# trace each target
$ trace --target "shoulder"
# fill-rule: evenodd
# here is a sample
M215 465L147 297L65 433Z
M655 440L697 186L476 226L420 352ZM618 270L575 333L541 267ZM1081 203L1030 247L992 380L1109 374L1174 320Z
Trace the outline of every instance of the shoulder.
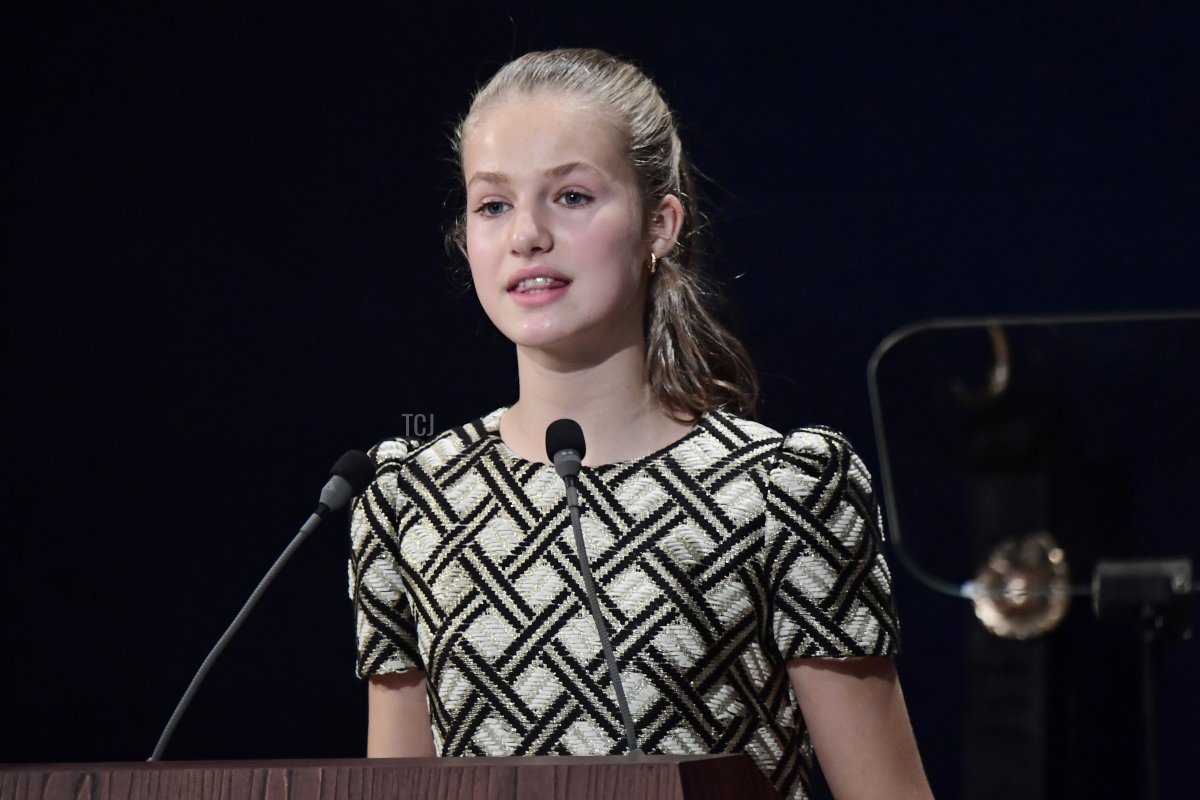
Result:
M501 410L456 427L448 429L428 440L423 440L410 437L392 437L381 440L367 451L375 465L374 477L368 487L355 501L355 512L374 512L395 523L399 512L423 486L436 485L447 472L447 465L453 464L482 443L488 443Z
M703 417L704 423L710 433L719 437L725 437L740 443L752 443L765 442L778 443L781 439L781 434L773 428L758 422L741 417L726 411L716 410L706 413Z
M794 489L803 486L811 488L822 486L850 489L858 493L871 494L871 476L863 461L844 434L834 429L823 426L807 426L791 430L782 437L772 470L772 482L786 489Z
M393 437L380 440L368 450L368 454L375 463L377 476L380 472L393 471L401 465L408 457L410 453L420 446L420 442L415 439L404 437Z
M448 463L492 441L494 432L498 429L498 420L504 409L499 409L462 425L450 428L426 440L404 437L394 437L383 439L371 448L368 454L375 460L377 478L412 469L433 472Z
M714 411L704 416L710 434L729 441L732 446L754 446L768 448L772 469L789 466L804 466L814 468L824 468L830 465L843 464L861 469L861 460L846 437L835 429L820 425L798 427L783 433L767 425L720 411Z
M710 475L722 479L731 479L735 476L745 475L764 485L782 440L781 433L768 426L718 409L703 414L693 434L671 449L677 461L690 470L702 475Z
M703 434L700 438L714 451L722 451L728 456L749 466L769 466L783 438L779 432L767 425L740 417L728 412L717 410L708 412L703 416L698 427Z
M782 437L780 449L780 456L782 460L823 465L832 462L840 462L858 460L858 456L848 439L841 432L828 427L818 425L795 428Z

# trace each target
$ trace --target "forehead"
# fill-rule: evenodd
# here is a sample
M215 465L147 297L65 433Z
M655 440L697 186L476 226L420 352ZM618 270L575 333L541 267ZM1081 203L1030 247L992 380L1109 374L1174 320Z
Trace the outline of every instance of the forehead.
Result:
M631 171L624 136L607 116L583 98L570 94L540 91L531 94L515 93L495 102L473 114L464 126L461 145L462 167L467 177L476 170L505 171L523 166L551 167L576 161L591 163L608 171Z

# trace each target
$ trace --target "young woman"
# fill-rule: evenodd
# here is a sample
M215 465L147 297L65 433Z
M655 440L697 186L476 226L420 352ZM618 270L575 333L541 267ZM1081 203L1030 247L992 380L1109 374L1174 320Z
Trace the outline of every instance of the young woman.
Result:
M753 412L757 382L744 349L706 311L693 254L697 216L689 171L671 113L654 84L635 67L595 50L560 50L526 55L508 64L478 93L456 136L468 203L453 238L466 255L483 310L516 347L520 387L517 401L423 444L391 439L376 447L377 478L353 508L352 591L357 609L358 671L369 680L369 756L615 754L628 750L623 716L584 589L562 482L545 455L546 426L563 417L579 422L587 438L579 482L585 547L640 750L650 753L748 752L785 796L806 797L813 749L836 797L929 797L894 666L897 632L875 505L866 471L845 440L826 428L801 429L785 436L743 418Z

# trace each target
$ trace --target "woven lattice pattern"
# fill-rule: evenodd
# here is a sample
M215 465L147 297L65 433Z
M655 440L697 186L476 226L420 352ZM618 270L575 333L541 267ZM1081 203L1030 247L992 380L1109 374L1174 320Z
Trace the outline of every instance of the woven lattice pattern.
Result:
M877 509L865 469L843 438L826 428L803 428L785 437L756 423L714 411L681 441L641 461L583 469L579 480L586 546L643 751L676 754L737 751L748 752L786 796L805 797L811 748L787 680L785 662L792 657L892 654L898 645L888 569L881 556ZM502 410L423 444L388 439L375 448L377 479L353 506L351 588L356 605L360 676L422 668L428 675L435 742L441 755L616 754L625 751L623 728L579 572L562 481L549 465L520 460L502 443L497 432Z

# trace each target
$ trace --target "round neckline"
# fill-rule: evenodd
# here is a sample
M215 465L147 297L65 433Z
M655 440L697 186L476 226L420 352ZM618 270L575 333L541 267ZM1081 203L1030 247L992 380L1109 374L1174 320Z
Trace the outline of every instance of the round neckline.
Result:
M709 417L714 412L706 411L697 420L694 426L680 438L643 457L594 466L582 465L580 471L594 473L639 466L660 459L669 452L698 436L707 429ZM532 465L554 470L553 464L541 461L534 461L521 457L504 442L499 431L500 419L509 407L503 406L490 413L481 419L482 426L500 455L507 462L518 465Z

